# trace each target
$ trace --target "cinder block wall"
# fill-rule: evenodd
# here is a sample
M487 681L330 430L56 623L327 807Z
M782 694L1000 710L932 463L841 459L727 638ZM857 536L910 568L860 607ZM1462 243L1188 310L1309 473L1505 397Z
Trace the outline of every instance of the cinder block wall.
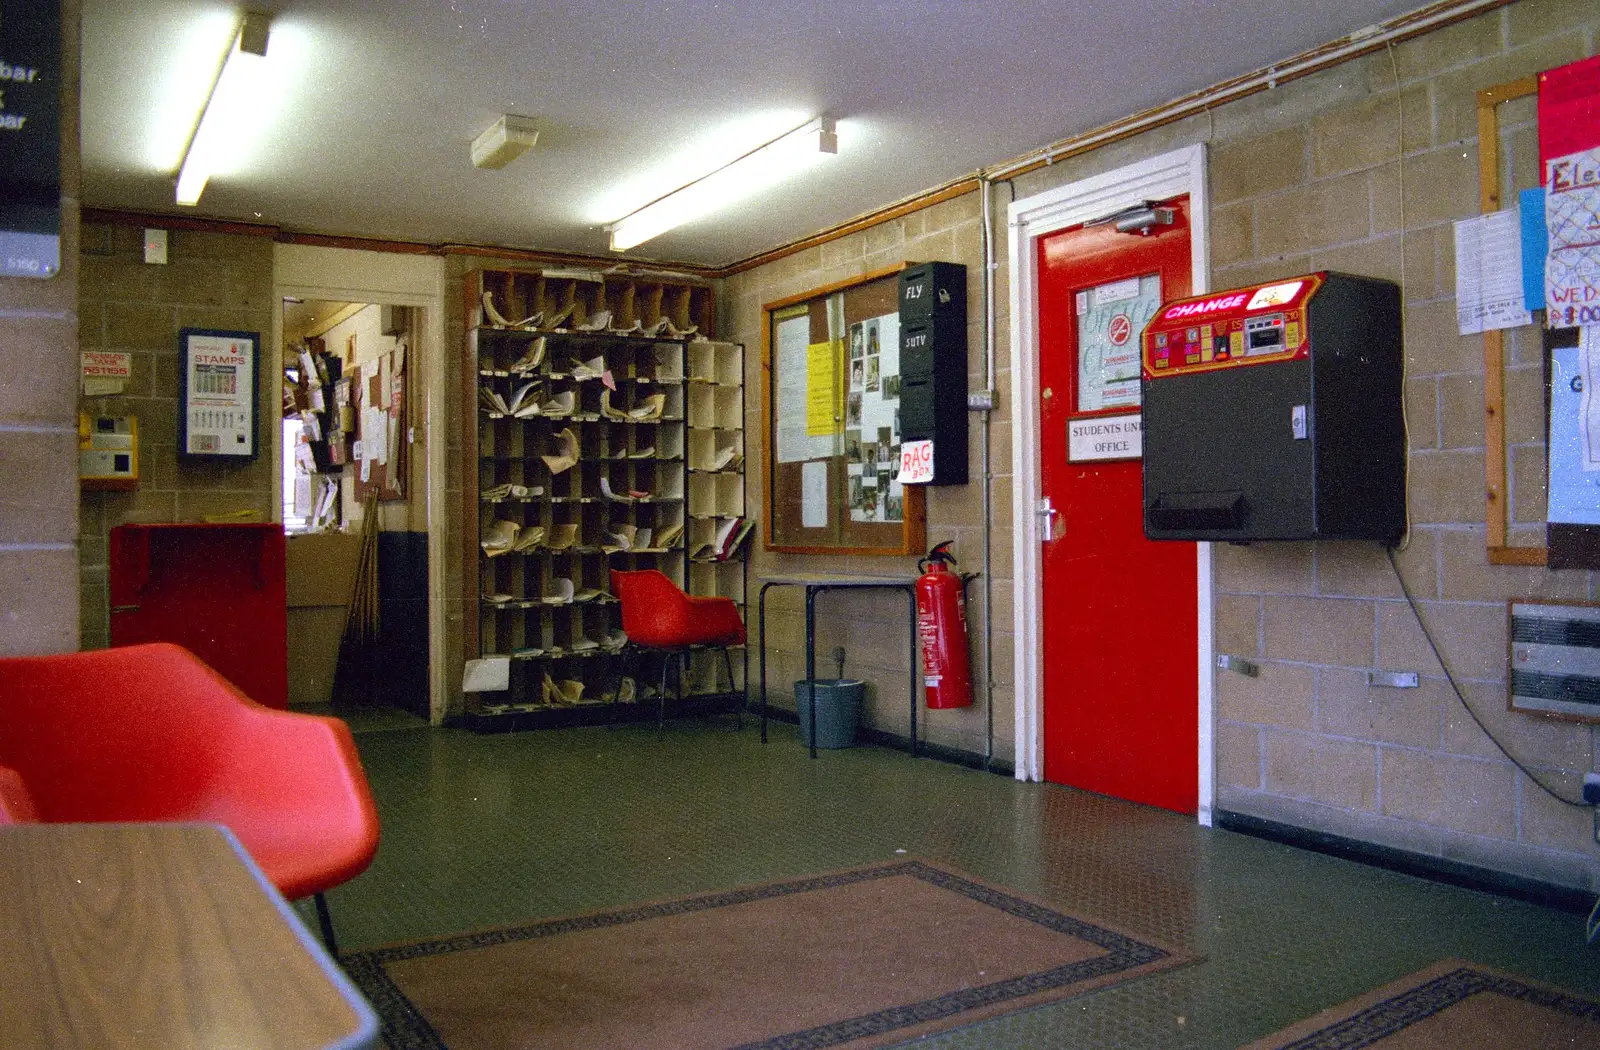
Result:
M1578 797L1582 772L1595 765L1591 729L1507 711L1506 699L1508 598L1592 599L1593 574L1489 566L1485 554L1483 339L1456 334L1452 221L1478 213L1476 91L1596 53L1600 10L1585 4L1530 0L1440 31L1237 108L1251 115L1248 129L1218 136L1212 158L1214 282L1221 287L1304 270L1334 268L1386 277L1405 285L1412 540L1397 561L1470 704L1512 753L1569 797ZM1222 672L1217 678L1219 805L1232 810L1572 885L1594 886L1600 877L1591 812L1558 804L1512 767L1463 710L1430 651L1381 551L1354 543L1216 548L1217 649L1262 661L1259 680ZM1531 326L1512 333L1507 374L1513 543L1542 546L1545 505L1542 376L1539 332ZM1501 108L1502 186L1511 191L1538 184L1535 103L1531 98ZM1366 685L1368 669L1417 670L1422 688L1406 691Z
M748 504L754 517L764 518L761 446L763 441L760 390L763 304L908 262L947 261L967 265L969 314L968 351L970 388L982 390L984 362L980 196L974 192L725 279L719 313L722 336L746 345L746 460ZM896 592L872 591L819 595L816 647L819 677L834 676L833 650L841 645L846 651L845 674L868 682L866 721L872 726L905 737L909 727L909 699L906 685L909 633L907 600ZM990 468L993 473L992 587L994 600L995 756L1006 763L1012 757L1011 462L1009 356L1002 341L997 364L998 411L993 412ZM951 539L962 571L980 571L983 559L981 417L973 416L969 452L969 485L927 489L928 544ZM804 677L804 604L799 590L779 587L770 593L768 604L769 687L773 704L794 709L793 682ZM749 620L753 638L760 575L779 571L915 572L916 557L832 557L765 552L758 538L751 543ZM985 719L980 698L972 708L918 712L920 738L980 755L985 750ZM976 681L982 682L982 634L986 620L981 582L971 587L968 613ZM1002 209L994 227L1001 238L1006 227ZM752 653L751 682L757 684L757 666ZM1003 305L1007 296L1003 282L997 290Z
M89 223L83 230L77 336L85 349L131 353L133 376L122 395L82 400L83 410L93 414L136 415L139 423L141 483L135 492L83 492L80 515L82 648L109 645L107 543L111 528L129 522L201 521L203 515L251 510L270 522L277 491L270 452L280 414L280 387L271 369L273 244L272 238L172 230L167 265L144 264L140 228ZM239 464L189 464L178 461L179 330L188 326L261 333L262 368L258 406L261 453L254 462Z
M1471 705L1517 757L1571 798L1596 757L1590 728L1506 711L1506 601L1520 597L1594 599L1592 574L1490 566L1485 555L1482 339L1455 334L1452 220L1478 213L1476 91L1597 53L1600 8L1577 0L1525 0L1401 45L1021 177L1014 186L1018 199L1194 142L1208 142L1213 288L1329 267L1403 282L1407 327L1411 540L1398 562ZM1554 802L1513 768L1462 710L1412 618L1381 550L1364 545L1326 543L1214 548L1216 649L1259 661L1261 678L1218 672L1216 750L1219 808L1573 886L1600 887L1600 861L1590 812ZM976 197L967 197L730 278L724 287L732 335L750 346L750 375L759 374L760 303L903 260L948 259L973 266L970 371L981 371ZM1542 543L1544 447L1539 335L1532 327L1510 333L1507 377L1514 543ZM904 614L895 602L848 597L819 640L820 654L841 643L867 656L848 668L874 682L873 723L904 731ZM1533 102L1501 107L1504 188L1517 190L1538 180ZM977 561L974 493L959 490L930 497L930 538L957 530L964 564ZM1009 630L1010 478L1000 477L995 492L996 628ZM768 626L778 653L772 680L784 689L800 673L801 609L790 600ZM1009 759L1012 718L1009 634L996 640L998 753ZM903 562L773 555L757 550L754 568L883 569ZM969 748L982 736L977 710L935 715L929 737ZM1002 370L994 468L1009 471L1011 390ZM1415 691L1368 687L1367 671L1418 670L1423 685ZM999 340L1008 347L1006 250L1002 239ZM748 426L759 433L759 403L752 397ZM1004 204L996 203L995 228L1005 237ZM759 465L751 463L751 491L759 501Z
M80 176L79 127L80 12L78 0L63 0L61 7L62 40L61 131L61 271L47 280L0 278L0 388L0 656L70 651L78 647L76 391L79 371L77 325L78 272L77 257Z

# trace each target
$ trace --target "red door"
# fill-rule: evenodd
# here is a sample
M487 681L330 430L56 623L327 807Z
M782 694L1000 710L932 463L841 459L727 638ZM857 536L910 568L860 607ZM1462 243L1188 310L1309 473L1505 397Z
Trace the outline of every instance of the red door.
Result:
M1139 412L1140 331L1161 303L1190 295L1191 261L1187 196L1173 201L1175 221L1143 235L1117 232L1112 224L1063 230L1038 241L1042 492L1055 510L1042 550L1044 771L1046 780L1186 813L1196 811L1198 779L1197 565L1194 543L1146 541L1142 531L1142 462L1126 456L1129 431ZM1069 444L1069 427L1079 438Z

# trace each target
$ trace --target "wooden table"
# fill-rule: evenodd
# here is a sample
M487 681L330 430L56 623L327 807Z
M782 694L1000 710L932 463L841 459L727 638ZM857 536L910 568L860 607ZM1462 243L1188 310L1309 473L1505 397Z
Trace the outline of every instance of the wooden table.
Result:
M75 1048L158 1048L165 1050L288 1048L359 1048L379 1046L375 1014L226 829L206 824L26 824L0 827L0 1043L11 1050Z

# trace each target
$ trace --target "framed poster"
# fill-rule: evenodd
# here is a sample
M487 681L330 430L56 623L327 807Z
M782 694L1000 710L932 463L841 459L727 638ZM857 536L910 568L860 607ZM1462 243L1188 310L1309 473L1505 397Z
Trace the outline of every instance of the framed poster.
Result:
M257 417L260 353L260 333L186 328L179 332L180 372L178 446L179 456L249 461L258 456Z

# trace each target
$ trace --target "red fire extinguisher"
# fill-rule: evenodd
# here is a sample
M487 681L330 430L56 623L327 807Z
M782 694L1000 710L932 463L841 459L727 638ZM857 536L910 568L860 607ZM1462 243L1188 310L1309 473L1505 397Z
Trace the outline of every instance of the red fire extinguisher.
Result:
M917 622L927 706L930 710L971 706L972 698L963 578L953 570L955 559L947 550L953 540L936 545L918 564L921 575L916 583Z

